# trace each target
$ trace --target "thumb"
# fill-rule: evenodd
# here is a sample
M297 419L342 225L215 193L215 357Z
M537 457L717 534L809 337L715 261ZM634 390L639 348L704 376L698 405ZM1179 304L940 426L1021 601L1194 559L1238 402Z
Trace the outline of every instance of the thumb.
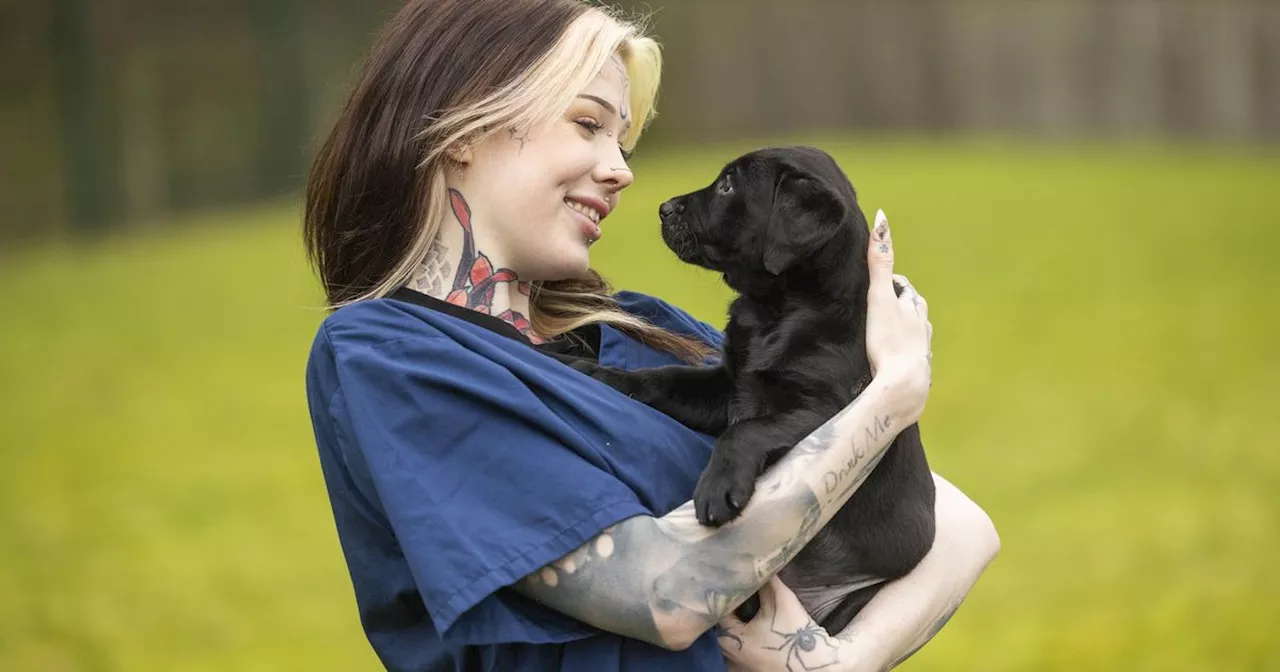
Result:
M887 218L882 210L877 210L868 251L869 281L869 300L892 300L897 298L893 283L894 252L891 234Z

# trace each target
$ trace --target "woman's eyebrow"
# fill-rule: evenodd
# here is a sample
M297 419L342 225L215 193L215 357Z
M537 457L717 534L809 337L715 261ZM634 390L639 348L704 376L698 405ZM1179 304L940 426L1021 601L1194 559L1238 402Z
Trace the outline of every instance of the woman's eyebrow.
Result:
M612 104L597 96L589 94L579 94L578 97L590 100L596 102L610 112L616 115L617 114L617 110Z

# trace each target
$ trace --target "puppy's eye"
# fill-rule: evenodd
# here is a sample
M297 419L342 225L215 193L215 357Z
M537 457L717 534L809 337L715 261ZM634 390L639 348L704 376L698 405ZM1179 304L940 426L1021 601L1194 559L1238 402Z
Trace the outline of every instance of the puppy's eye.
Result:
M729 175L725 175L717 185L716 188L716 192L721 195L727 195L732 194L734 190L732 181Z

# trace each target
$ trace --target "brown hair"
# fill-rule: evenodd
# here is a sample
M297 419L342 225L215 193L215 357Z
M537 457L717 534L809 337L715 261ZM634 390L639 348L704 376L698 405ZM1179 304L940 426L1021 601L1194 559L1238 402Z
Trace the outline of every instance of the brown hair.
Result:
M386 295L407 282L422 262L448 212L444 174L449 149L503 129L536 124L560 113L614 53L622 56L632 77L631 104L636 121L625 148L631 149L652 115L661 63L659 47L634 26L579 0L409 0L381 32L345 105L314 161L307 185L304 236L310 261L316 267L331 308ZM700 341L667 331L619 308L606 281L592 270L584 279L534 283L529 315L537 332L552 338L589 323L608 323L650 345L695 363L712 351Z

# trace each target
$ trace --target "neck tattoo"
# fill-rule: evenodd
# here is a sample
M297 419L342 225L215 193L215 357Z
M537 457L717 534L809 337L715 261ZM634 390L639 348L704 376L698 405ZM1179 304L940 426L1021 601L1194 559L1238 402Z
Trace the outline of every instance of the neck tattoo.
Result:
M487 315L492 314L492 307L498 284L516 283L517 290L527 297L530 293L530 283L520 281L515 271L507 268L495 268L487 256L476 249L471 221L471 210L461 193L455 189L450 189L449 194L452 211L460 224L464 235L462 255L450 291L445 299L448 303L468 308ZM542 342L533 331L530 320L524 315L510 308L494 316L511 324L534 343ZM445 273L449 270L446 262Z
M448 283L453 269L448 258L448 248L437 240L431 246L423 263L413 281L413 285L416 290L425 294L436 296L443 294Z

